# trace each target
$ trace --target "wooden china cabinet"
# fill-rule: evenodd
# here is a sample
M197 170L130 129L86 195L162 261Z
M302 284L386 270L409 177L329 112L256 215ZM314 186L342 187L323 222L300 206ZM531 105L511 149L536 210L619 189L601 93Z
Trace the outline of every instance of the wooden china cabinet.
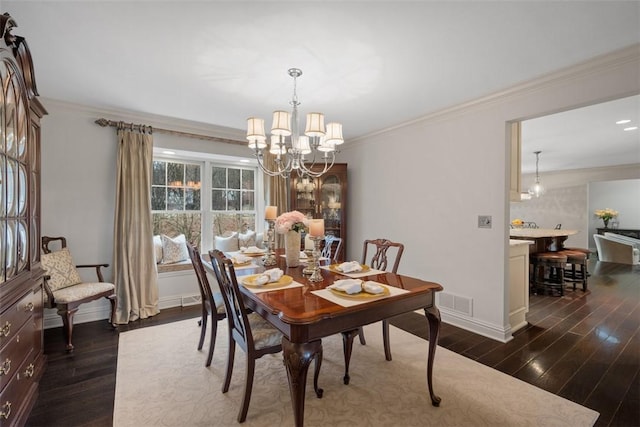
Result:
M346 235L347 171L347 163L336 163L328 171L318 178L301 177L295 176L290 179L291 209L299 211L310 217L325 220L325 234L333 235L342 239L341 257L346 256ZM314 165L310 170L322 170L321 165Z
M38 394L38 386L47 361L43 353L43 272L40 261L40 119L47 113L39 101L34 78L32 57L24 38L10 33L18 25L8 13L0 15L0 29L2 36L0 43L0 79L2 86L0 93L0 427L24 425Z

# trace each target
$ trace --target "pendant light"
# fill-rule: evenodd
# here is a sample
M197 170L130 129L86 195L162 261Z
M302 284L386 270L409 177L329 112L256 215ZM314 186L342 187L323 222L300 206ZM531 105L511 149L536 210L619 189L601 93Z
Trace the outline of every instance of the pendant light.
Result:
M534 153L536 156L536 172L535 183L528 189L528 193L532 196L538 198L545 193L545 189L543 185L542 185L540 181L538 165L539 165L539 155L542 151L535 151Z

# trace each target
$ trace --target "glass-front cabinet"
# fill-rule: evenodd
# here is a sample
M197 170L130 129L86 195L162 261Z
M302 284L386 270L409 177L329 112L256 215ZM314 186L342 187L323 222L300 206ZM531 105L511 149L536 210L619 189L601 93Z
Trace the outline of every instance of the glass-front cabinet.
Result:
M347 192L347 163L337 163L332 166L330 170L318 178L302 177L294 176L291 180L291 196L292 210L297 210L312 218L324 219L325 225L325 234L341 238L342 244L340 258L344 257L346 253L346 214Z
M40 265L40 182L41 178L40 119L47 113L37 98L32 58L24 38L11 34L16 22L5 12L0 17L0 131L0 427L24 425L37 396L38 385L46 364L46 358L43 353L43 292L42 285L44 273Z

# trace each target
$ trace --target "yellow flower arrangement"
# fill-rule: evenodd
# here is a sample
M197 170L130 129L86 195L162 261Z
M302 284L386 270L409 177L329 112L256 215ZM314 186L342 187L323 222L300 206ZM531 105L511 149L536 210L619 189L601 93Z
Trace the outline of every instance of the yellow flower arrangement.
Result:
M601 209L594 212L596 217L602 219L605 227L606 229L608 226L608 224L611 219L617 217L619 213L616 211L610 208L605 208L607 209Z
M511 221L511 225L515 227L522 227L524 223L524 221L518 218L515 219Z

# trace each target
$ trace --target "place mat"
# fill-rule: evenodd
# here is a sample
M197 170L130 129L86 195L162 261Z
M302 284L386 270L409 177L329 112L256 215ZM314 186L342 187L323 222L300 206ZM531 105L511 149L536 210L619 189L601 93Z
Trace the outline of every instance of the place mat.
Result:
M352 278L360 278L379 274L386 273L385 271L375 269L371 268L369 270L365 271L347 273L339 272L333 269L328 266L321 266L320 268L330 271L333 273L339 274L345 276Z
M391 286L389 286L382 284L387 287L389 291L389 295L374 298L358 299L339 296L335 294L328 289L316 290L310 292L316 295L344 307L349 307L376 301L409 292L408 290L398 288Z
M290 284L281 286L282 287L262 287L258 288L258 287L245 286L242 284L243 287L253 293L260 293L274 291L279 291L292 288L303 287L304 285L298 282L294 281L293 280Z
M259 265L253 262L248 262L250 263L238 265L234 264L234 270L239 270L249 268L254 268L259 267Z

